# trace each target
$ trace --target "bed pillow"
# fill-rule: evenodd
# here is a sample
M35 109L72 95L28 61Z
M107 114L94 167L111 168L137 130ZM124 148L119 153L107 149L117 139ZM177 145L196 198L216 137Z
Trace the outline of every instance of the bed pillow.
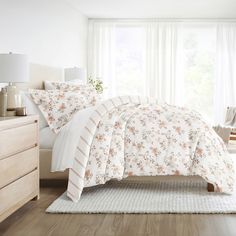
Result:
M83 81L78 79L79 80L73 80L65 82L61 81L47 81L49 80L44 81L44 86L45 90L59 89L57 87L56 89L55 83L58 84L64 84L79 85L83 85L84 83Z
M50 128L57 134L71 119L76 112L85 108L96 105L96 102L90 102L85 96L78 93L60 90L29 90L30 93L33 100L38 106L40 110L43 114Z
M28 93L30 92L22 92L21 94L23 103L26 108L27 114L35 114L39 116L39 128L40 130L48 126L46 119L45 120L44 116L38 107L34 102L32 99L30 94Z
M67 82L56 82L50 81L50 86L47 85L48 88L56 90L68 91L77 93L80 95L85 96L88 100L87 102L92 104L95 103L100 102L102 98L102 95L98 93L97 92L93 86L89 84L79 84L81 85L75 84L70 84ZM47 84L46 82L45 85Z

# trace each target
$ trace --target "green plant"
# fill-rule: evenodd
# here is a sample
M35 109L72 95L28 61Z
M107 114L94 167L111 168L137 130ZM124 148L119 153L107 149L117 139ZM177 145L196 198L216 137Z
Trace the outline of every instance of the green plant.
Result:
M90 76L88 79L88 83L92 85L99 94L103 93L104 89L104 86L103 81L97 78L96 79L92 79Z

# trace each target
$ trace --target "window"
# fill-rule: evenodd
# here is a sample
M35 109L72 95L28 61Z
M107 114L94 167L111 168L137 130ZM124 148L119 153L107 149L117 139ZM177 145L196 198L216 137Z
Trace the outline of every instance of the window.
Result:
M116 58L115 60L116 64L115 68L116 68L115 74L116 80L116 90L118 95L126 95L130 94L133 95L137 95L144 94L145 82L144 66L145 64L145 32L143 28L139 27L132 27L126 26L128 27L116 27Z
M182 56L182 72L184 79L184 105L199 112L209 121L213 121L213 85L215 61L215 27L191 25L192 24L182 27L182 46L180 55ZM116 78L116 89L118 95L130 94L133 95L145 95L145 49L146 45L145 36L145 29L141 27L135 27L121 26L116 28L116 70L115 74Z
M184 105L190 108L200 112L208 121L213 121L213 102L214 82L215 64L216 50L216 46L215 27L210 27L188 26L183 29L183 64L184 88L185 94Z
M148 21L136 22L118 21L94 22L90 21L90 34L89 57L89 74L94 77L100 77L104 82L107 87L107 97L131 94L129 95L153 96L168 103L186 106L199 112L209 121L213 121L213 110L214 84L216 57L216 24L212 23L189 23Z

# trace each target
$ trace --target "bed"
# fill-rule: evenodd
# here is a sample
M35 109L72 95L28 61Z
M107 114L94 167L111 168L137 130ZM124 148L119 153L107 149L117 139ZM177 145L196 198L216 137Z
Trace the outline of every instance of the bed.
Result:
M68 176L67 169L69 169L69 175L67 195L72 201L77 202L80 198L83 188L105 183L112 179L121 179L131 176L167 176L176 175L191 176L195 175L200 176L208 182L208 190L229 193L233 192L234 178L234 169L232 161L223 142L213 130L198 113L185 108L173 106L149 98L130 96L117 97L103 101L98 101L92 88L70 85L64 83L52 82L56 88L45 91L39 90L31 91L31 97L45 117L50 128L45 127L40 130L41 142L40 154L41 170L41 179L60 179ZM53 157L51 162L51 151L53 145ZM50 161L51 163L51 171L60 173L50 173Z
M51 172L52 152L52 146L54 142L55 138L52 137L52 133L48 127L44 127L44 130L40 129L39 135L40 139L40 147L39 151L40 157L40 180L67 180L68 178L68 171L60 172ZM62 68L50 67L42 65L35 64L31 64L30 67L30 84L25 87L21 87L24 91L29 88L36 89L44 89L44 82L45 80L54 81L63 81L63 70ZM29 113L35 114L34 110L30 109ZM49 141L47 137L48 133L48 131L50 136ZM49 142L50 144L47 143Z

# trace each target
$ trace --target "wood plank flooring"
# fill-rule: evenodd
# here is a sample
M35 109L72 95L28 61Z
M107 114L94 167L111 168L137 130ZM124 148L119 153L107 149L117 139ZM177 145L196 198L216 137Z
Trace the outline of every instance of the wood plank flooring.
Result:
M91 236L95 235L100 236L127 236L147 236L157 235L164 236L235 236L236 234L236 214L216 215L209 215L171 214L46 214L45 210L50 204L56 198L65 191L65 188L46 187L41 189L40 200L27 203L26 205L0 224L0 235L9 236L43 236L47 235L54 236L63 236L67 235L72 236Z

